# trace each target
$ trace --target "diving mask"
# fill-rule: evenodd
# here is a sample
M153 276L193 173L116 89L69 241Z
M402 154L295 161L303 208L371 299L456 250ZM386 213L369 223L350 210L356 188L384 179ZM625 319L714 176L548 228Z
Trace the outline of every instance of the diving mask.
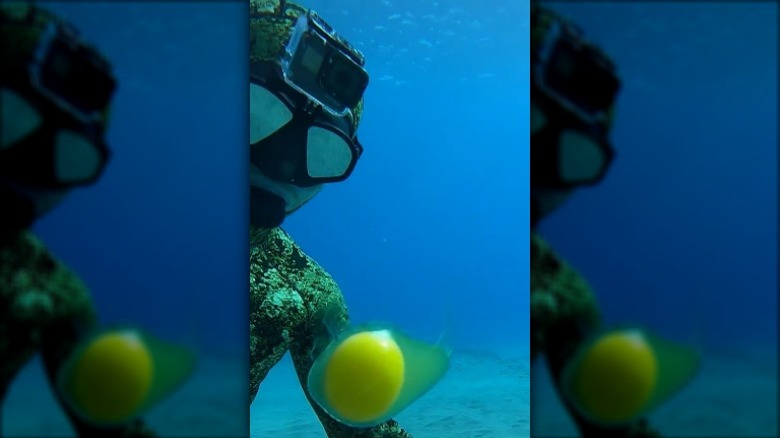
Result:
M0 26L5 28L3 34L11 36L8 49L3 52L3 64L9 66L0 79L1 106L0 111L0 177L30 187L57 189L92 183L100 176L109 157L109 151L103 137L108 107L116 86L108 64L95 50L87 46L78 38L75 30L44 15L33 6L27 6L28 10L23 20L4 14L0 15ZM14 43L13 38L15 31L30 33L30 27L39 31L34 46L26 46L20 42Z
M343 116L360 101L368 84L369 76L364 67L365 63L363 55L342 38L322 19L313 11L309 10L306 15L299 16L288 43L281 63L284 81L290 86L336 116Z
M613 63L594 46L584 40L580 31L570 24L552 18L537 49L532 53L531 130L531 181L533 187L565 189L598 183L605 175L614 157L615 152L608 139L611 114L620 85Z
M531 107L532 125L537 125L536 130L532 129L531 154L531 185L536 188L540 187L565 189L595 184L602 180L606 174L616 154L607 137L606 128L602 125L582 125L570 120L553 119L547 116L540 107L532 102Z
M309 187L324 183L343 181L349 177L364 149L357 138L351 113L340 116L322 110L321 106L312 101L308 95L300 93L282 78L282 73L278 64L269 62L259 62L250 66L250 162L265 175L276 181L302 187Z
M585 42L580 32L570 24L564 24L554 19L550 25L533 59L532 85L549 99L553 100L584 123L593 124L608 120L608 112L613 105L620 86L620 82L615 72L615 68L611 61L592 45Z
M117 84L106 62L93 51L84 46L77 38L75 31L62 25L51 22L42 33L32 61L29 65L31 84L35 91L57 105L67 113L84 124L98 122L103 118Z

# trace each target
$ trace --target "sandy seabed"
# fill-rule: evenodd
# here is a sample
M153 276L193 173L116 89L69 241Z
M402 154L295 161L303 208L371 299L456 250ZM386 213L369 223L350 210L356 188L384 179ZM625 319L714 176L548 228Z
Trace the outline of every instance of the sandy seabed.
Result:
M746 349L724 349L705 351L700 371L692 382L655 411L648 415L649 422L665 437L720 437L739 438L778 437L778 371L777 346ZM544 437L576 437L576 430L559 402L542 361L532 366L533 411L531 419L533 436Z
M451 371L435 388L400 414L397 419L415 438L478 437L508 438L533 436L544 437L577 437L576 430L559 401L542 360L530 367L533 378L533 411L529 421L529 366L526 361L484 354L455 354ZM705 350L701 370L690 384L666 403L648 416L652 424L666 437L778 437L778 365L776 347L767 348ZM256 400L251 407L251 437L310 438L325 436L301 392L289 359L285 358L264 383Z
M397 416L397 420L416 438L525 437L574 437L576 432L556 396L542 361L529 366L526 359L479 353L456 352L453 357L452 368L439 384ZM206 356L190 382L146 415L145 419L162 437L245 437L249 426L252 437L295 438L325 437L324 432L302 393L289 357L285 357L263 383L255 401L247 411L247 365L240 360ZM735 349L705 352L702 369L691 384L648 417L665 437L778 437L778 365L776 348ZM42 373L40 363L36 360L23 370L11 388L3 408L1 436L72 436L72 430L53 398ZM533 374L533 413L529 412L530 374Z
M450 371L434 388L396 417L399 423L416 438L434 437L441 438L516 437L529 437L529 374L528 359L501 357L497 355L460 352L455 351ZM290 359L287 355L272 371L262 384L257 397L251 407L251 437L298 438L320 438L325 436L324 432L301 390Z
M247 408L248 391L246 381L248 375L246 359L220 356L201 356L199 364L192 378L175 393L155 407L143 418L161 437L222 437L227 438L247 436L248 419ZM21 371L11 387L3 406L0 437L57 437L74 436L74 432L53 396L45 377L40 362L37 358Z

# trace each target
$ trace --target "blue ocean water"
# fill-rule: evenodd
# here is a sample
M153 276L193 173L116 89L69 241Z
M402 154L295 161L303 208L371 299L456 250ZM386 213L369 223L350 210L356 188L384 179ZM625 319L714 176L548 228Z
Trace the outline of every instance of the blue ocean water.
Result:
M299 244L334 276L341 287L354 322L378 319L391 322L413 334L435 340L442 332L453 345L487 351L498 349L526 356L528 349L528 203L528 1L490 2L386 0L369 1L305 2L364 54L371 81L365 95L365 109L357 135L366 149L348 181L325 187L321 194L287 220L286 227Z
M359 134L366 151L349 181L330 186L285 223L289 232L342 286L353 320L388 320L411 333L432 338L446 330L455 346L479 350L526 351L528 342L528 38L528 2L319 1L307 2L366 54L371 80ZM613 140L618 153L613 168L599 188L581 190L543 224L540 231L593 285L607 323L635 322L674 337L691 339L713 348L743 346L777 349L777 6L773 4L562 4L552 6L573 18L614 57L624 82ZM246 69L237 61L247 54L244 3L46 3L76 25L111 58L121 82L109 138L114 156L100 183L76 192L35 227L46 243L87 281L104 321L137 323L161 335L240 355L246 348L246 155L242 145L246 127Z
M34 230L56 255L79 274L89 288L102 321L105 325L132 324L164 339L188 345L198 354L199 364L193 377L172 396L143 417L160 436L237 436L246 435L247 359L247 164L245 142L247 134L247 10L244 2L44 2L40 3L72 24L111 61L118 83L107 140L113 155L99 183L75 191L36 225ZM4 405L2 433L11 436L61 436L73 433L53 398L37 358L16 379Z
M663 336L698 347L702 354L701 369L690 383L647 418L662 436L777 436L778 308L778 176L778 8L775 2L551 2L546 5L573 20L614 59L623 82L618 101L612 140L618 155L602 184L576 192L565 205L541 223L540 232L593 285L605 323L639 325ZM532 432L541 436L575 436L576 430L556 397L542 361L532 368Z
M73 191L69 198L43 219L35 229L55 253L80 274L90 288L103 321L137 323L163 336L178 338L207 349L220 349L227 353L245 354L246 339L247 207L245 132L247 116L246 83L246 9L241 2L219 3L116 3L96 2L48 3L44 6L68 20L111 61L119 83L107 139L113 155L101 180L94 186Z
M335 278L342 290L353 324L381 320L417 338L434 341L441 337L455 350L450 371L434 388L395 417L404 429L416 437L528 436L529 236L528 0L501 2L382 0L312 0L301 3L313 9L354 46L364 53L370 78L358 135L365 151L348 181L326 186L318 196L286 220L284 227L304 250ZM285 357L263 383L250 411L251 437L322 437L323 430L299 387L290 359Z
M776 3L703 3L634 4L554 2L551 7L576 21L615 61L623 83L618 102L613 140L617 154L613 166L601 185L574 193L569 202L542 224L541 231L564 256L586 276L596 291L607 323L638 321L669 335L691 339L708 346L764 346L776 348L777 341L778 121L778 15Z

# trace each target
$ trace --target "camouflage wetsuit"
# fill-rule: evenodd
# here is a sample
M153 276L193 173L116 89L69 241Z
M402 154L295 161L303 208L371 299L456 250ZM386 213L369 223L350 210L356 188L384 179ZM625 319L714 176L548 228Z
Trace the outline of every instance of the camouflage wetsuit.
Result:
M320 408L311 397L306 384L309 371L313 363L312 352L314 342L326 329L323 322L326 310L337 309L336 320L343 325L348 324L348 315L340 289L332 277L320 266L302 251L286 232L279 228L268 229L251 227L250 233L250 403L255 398L260 384L270 370L283 356L285 352L290 351L301 386L330 438L412 437L393 420L369 429L352 428L336 421ZM329 313L329 320L335 316Z
M0 402L4 399L11 383L19 371L37 351L41 353L47 376L53 389L58 369L84 334L96 326L96 314L86 288L77 275L51 254L40 240L27 230L0 239ZM125 427L109 429L97 428L86 423L73 413L62 400L60 394L55 389L54 393L79 436L98 437L150 437L155 435L138 420Z
M600 317L593 292L583 277L557 255L543 238L532 231L531 240L531 358L532 362L539 354L545 354L553 379L560 395L559 385L563 368L584 338L600 325ZM582 436L595 438L626 437L658 437L658 433L651 429L646 421L642 420L626 428L606 429L589 423L561 398L564 402L569 413L573 417Z

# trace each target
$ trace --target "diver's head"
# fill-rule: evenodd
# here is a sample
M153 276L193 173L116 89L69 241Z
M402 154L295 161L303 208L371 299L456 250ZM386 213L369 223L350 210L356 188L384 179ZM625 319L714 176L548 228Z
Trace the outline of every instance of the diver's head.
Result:
M604 177L615 155L608 138L612 122L615 101L620 85L613 63L601 50L583 38L582 32L572 23L533 1L531 7L531 218L532 227L542 218L562 204L575 188L596 184Z
M314 12L288 1L280 0L250 0L250 224L260 227L279 226L286 217L316 195L325 183L339 182L348 178L363 150L356 134L363 105L363 93L368 83L363 55L342 38Z
M62 199L71 188L91 184L99 178L110 156L105 137L110 102L116 85L108 62L93 48L80 39L74 29L50 13L29 3L15 2L0 4L0 126L0 233L14 232L28 227Z

